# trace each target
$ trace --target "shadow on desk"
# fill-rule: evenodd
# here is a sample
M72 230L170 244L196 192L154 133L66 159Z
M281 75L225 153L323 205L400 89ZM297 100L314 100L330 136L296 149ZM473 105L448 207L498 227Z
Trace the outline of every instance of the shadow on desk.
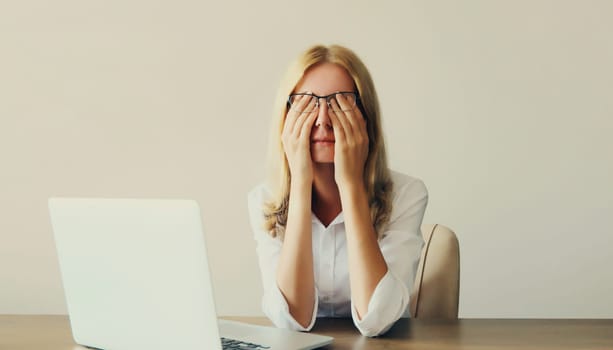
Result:
M351 318L319 318L311 332L331 336L335 338L333 344L322 349L350 349L354 350L370 349L374 350L381 349L427 349L431 346L439 349L443 339L458 339L458 320L430 321L430 326L423 327L419 326L427 322L422 320L417 321L404 318L395 323L390 330L383 335L375 338L363 337L355 327ZM413 332L417 327L418 333Z

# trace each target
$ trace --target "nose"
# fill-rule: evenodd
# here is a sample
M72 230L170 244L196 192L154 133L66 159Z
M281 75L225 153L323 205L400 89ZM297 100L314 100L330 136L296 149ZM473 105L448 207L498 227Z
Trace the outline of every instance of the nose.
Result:
M328 114L328 105L325 100L323 101L318 101L318 115L315 122L315 126L320 127L324 127L330 129L332 128L332 124L330 118Z

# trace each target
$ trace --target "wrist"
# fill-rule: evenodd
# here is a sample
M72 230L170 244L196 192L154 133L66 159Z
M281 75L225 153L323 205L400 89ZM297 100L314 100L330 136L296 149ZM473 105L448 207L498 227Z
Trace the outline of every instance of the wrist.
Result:
M299 193L306 194L311 192L312 190L312 180L306 177L292 177L290 181L290 193Z
M365 195L367 193L365 185L362 181L344 181L338 183L339 193L341 197L349 197L347 196L353 197L361 195Z

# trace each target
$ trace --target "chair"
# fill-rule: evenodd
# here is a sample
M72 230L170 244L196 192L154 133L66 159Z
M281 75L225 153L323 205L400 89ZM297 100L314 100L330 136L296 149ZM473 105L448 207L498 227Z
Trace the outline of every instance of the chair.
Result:
M421 228L425 242L418 268L416 277L410 299L410 306L411 317L422 319L456 319L458 315L460 270L460 264L459 245L457 237L451 229L439 224L424 224Z

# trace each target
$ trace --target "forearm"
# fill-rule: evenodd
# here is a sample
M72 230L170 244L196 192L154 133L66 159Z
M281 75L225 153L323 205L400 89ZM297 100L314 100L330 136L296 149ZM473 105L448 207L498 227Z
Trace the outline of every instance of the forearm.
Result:
M386 273L388 268L378 245L376 233L371 219L367 193L362 184L354 186L339 186L345 219L347 239L351 294L352 300L360 317L367 313L370 299L376 287Z
M315 296L314 291L314 279L312 245L311 210L312 183L308 182L293 181L291 185L287 220L284 239L278 263L277 274L277 283L288 304L290 313L303 327L307 327L311 321Z

